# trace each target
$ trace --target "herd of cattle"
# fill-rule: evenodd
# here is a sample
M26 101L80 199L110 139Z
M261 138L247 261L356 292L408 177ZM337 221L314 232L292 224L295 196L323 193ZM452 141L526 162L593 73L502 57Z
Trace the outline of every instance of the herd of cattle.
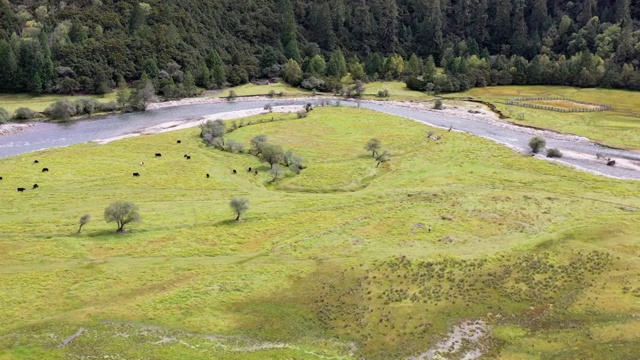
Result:
M258 175L258 170L255 170L250 167L248 169L248 173L254 172L254 175ZM28 189L24 187L18 187L17 190L19 192L23 192ZM40 171L43 173L48 173L50 168L45 167ZM186 154L182 157L187 160L191 160L191 155ZM138 172L134 172L132 177L139 177L142 175ZM162 153L155 153L155 158L159 158L162 157ZM38 189L39 185L37 183L32 185L32 189ZM39 160L34 160L32 164L39 164ZM231 174L237 174L237 170L233 169ZM210 174L206 172L206 178L210 178ZM181 144L182 142L181 140L177 140L177 144ZM141 162L140 165L144 167L144 162ZM4 180L2 176L0 176L0 180Z

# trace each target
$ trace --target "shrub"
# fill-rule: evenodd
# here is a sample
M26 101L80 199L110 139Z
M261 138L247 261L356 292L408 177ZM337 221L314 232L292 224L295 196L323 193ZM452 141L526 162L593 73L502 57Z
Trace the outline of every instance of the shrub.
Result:
M272 98L276 96L276 91L274 90L270 90L268 94L269 97Z
M377 96L379 97L386 98L390 97L390 95L389 91L385 89L386 90L382 90L378 91Z
M228 100L232 100L236 98L237 98L237 94L235 90L231 90L229 91Z
M25 107L24 107L17 109L14 115L14 119L17 120L28 120L33 118L36 117L37 113L30 109Z
M442 100L439 99L435 101L433 109L439 110L443 109L443 104Z
M58 100L47 108L45 111L52 119L67 121L71 117L75 115L77 109L76 105L68 100Z
M3 108L0 108L0 124L2 124L8 122L10 119L9 113Z
M529 143L529 147L530 147L533 153L537 153L541 150L546 146L546 141L542 138L538 136L536 136L531 139Z
M559 149L555 148L549 148L551 149L547 149L547 157L552 158L562 158L563 154L562 153Z

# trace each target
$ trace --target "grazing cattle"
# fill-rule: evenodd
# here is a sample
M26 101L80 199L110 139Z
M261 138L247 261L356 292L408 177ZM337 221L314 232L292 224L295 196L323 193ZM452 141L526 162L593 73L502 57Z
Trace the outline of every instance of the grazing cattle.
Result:
M43 168L42 170L43 174L44 172L48 172L50 170L47 168Z
M162 157L162 154L160 153L155 153L155 157Z
M181 144L181 140L177 140L177 144Z
M431 232L432 230L432 226L428 226L428 231Z
M616 163L616 161L614 160L610 160L607 162L607 166L614 166Z
M237 174L237 171L235 169L231 172L234 174Z
M210 174L207 173L206 176L206 178L210 178Z
M0 180L3 180L3 177L0 177Z
M187 156L186 159L189 160L191 159L191 156Z
M34 164L38 164L40 162L38 160L34 160L33 162Z
M258 175L258 170L255 170L254 175Z
M252 168L250 166L248 169L248 172L252 172Z
M140 177L140 174L138 172L134 172L133 175L135 177Z
M38 184L34 184L32 188L32 189L36 189L40 187L39 186Z
M145 165L144 162L140 162L140 166L144 166Z
M23 192L27 189L23 188L17 188L17 191L19 192Z
M182 158L186 158L185 159L190 155L186 154L182 156L184 157Z

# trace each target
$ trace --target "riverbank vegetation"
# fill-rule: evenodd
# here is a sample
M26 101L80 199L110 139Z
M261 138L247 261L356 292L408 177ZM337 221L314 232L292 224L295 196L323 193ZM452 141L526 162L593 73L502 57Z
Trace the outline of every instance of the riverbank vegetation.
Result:
M249 146L252 139L265 134L271 142L296 151L311 165L299 174L270 183L269 166L253 155L222 152L204 145L198 128L121 140L104 145L89 143L0 159L3 212L0 228L0 358L143 357L210 359L318 358L323 357L386 359L419 355L451 336L455 326L471 320L487 335L466 343L461 353L477 349L487 355L514 358L639 358L638 285L640 238L639 183L605 178L520 154L480 137L430 128L419 123L364 109L320 106L301 119L294 114L265 114L242 120L246 125L227 134L226 139ZM127 225L128 233L119 233L100 216L108 205L121 199L136 203L143 221ZM394 157L377 167L364 145L375 137ZM229 203L233 196L250 200L250 210L241 216ZM86 214L94 216L78 234L78 218ZM20 194L14 189L26 186L30 189ZM245 170L258 169L258 176Z

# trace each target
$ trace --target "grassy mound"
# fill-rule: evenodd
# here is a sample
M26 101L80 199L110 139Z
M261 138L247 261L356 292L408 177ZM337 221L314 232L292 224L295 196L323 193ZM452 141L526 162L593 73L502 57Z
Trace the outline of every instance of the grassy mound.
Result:
M400 358L423 353L441 341L457 323L482 320L492 328L479 345L485 353L512 358L610 358L613 352L631 358L640 356L638 285L640 242L640 214L639 183L611 180L520 155L484 139L433 129L418 123L362 109L329 107L314 109L306 119L288 116L282 121L270 121L271 115L246 119L254 124L234 131L227 138L244 142L259 134L305 158L308 169L271 184L267 166L248 154L230 154L203 146L198 128L122 140L102 146L91 143L0 159L0 194L3 206L0 227L0 352L0 358L60 358L123 357L259 359L270 358ZM130 200L139 205L143 222L131 225L131 233L117 234L115 225L101 220L103 208L115 200ZM393 154L391 161L378 166L363 146L374 136ZM228 204L232 196L246 196L252 204L243 222L236 222ZM79 216L91 213L94 219L76 235ZM41 187L18 194L16 187L30 187L35 182ZM430 129L443 137L438 142L426 138ZM82 328L81 335L60 346ZM258 175L247 172L248 167L260 170Z

